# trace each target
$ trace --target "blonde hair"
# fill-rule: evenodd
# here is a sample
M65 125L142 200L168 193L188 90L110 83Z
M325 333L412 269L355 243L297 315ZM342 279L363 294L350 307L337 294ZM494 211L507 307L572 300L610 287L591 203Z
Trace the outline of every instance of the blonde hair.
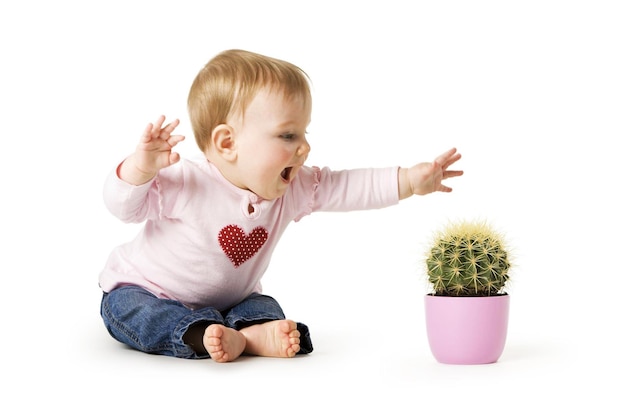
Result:
M300 68L288 62L251 52L236 49L222 52L213 58L200 70L192 84L188 97L188 110L193 131L197 144L204 153L209 145L213 129L220 124L226 123L227 119L238 112L242 117L249 103L262 88L268 87L282 92L286 98L302 98L308 107L311 103L311 95L308 75Z

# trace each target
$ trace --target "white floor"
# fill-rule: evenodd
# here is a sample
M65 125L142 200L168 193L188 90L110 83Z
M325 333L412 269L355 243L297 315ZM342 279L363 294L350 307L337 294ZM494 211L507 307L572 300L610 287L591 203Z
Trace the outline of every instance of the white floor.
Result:
M94 284L81 285L74 298L61 298L63 304L50 311L26 305L13 312L12 328L4 330L6 336L15 330L20 340L5 344L1 370L4 382L2 409L19 411L16 416L42 416L62 414L93 417L180 416L195 414L241 416L361 416L366 414L407 417L417 416L526 417L535 415L621 417L626 410L621 399L623 388L619 383L625 372L622 309L578 292L537 295L523 281L534 282L533 277L520 276L512 294L511 319L506 348L499 362L490 365L456 366L438 364L431 356L425 336L420 283L401 268L389 268L389 277L379 277L382 263L391 256L383 249L378 260L371 251L361 267L312 267L293 288L309 290L287 291L286 269L272 269L283 274L268 291L282 300L287 314L310 325L316 350L310 355L287 359L244 357L233 363L219 365L210 360L185 360L143 354L124 347L109 337L98 316L99 294ZM289 258L288 251L279 251L281 259Z

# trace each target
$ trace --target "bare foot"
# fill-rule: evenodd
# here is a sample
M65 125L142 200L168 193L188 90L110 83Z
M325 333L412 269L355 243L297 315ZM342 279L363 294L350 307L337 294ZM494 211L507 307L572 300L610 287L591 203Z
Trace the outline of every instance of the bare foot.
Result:
M300 333L296 328L296 322L289 320L276 320L240 329L240 332L245 336L246 342L244 350L246 354L270 357L294 357L300 349Z
M246 337L240 332L234 329L218 324L212 324L206 328L203 337L203 343L205 348L213 360L223 363L232 361L238 358L243 352L246 346Z

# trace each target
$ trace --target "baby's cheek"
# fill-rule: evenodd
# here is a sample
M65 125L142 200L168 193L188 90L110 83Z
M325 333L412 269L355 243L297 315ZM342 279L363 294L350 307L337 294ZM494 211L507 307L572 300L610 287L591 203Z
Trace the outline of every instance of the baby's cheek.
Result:
M285 149L280 149L273 153L272 152L271 160L271 164L277 167L281 167L281 169L287 166L291 163L295 150Z

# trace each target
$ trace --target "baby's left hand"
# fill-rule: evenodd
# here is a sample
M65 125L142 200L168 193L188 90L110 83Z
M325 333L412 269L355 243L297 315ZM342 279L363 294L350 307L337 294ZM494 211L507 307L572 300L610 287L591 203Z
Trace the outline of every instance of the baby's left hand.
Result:
M455 147L438 156L433 162L427 162L419 163L412 167L407 169L401 169L399 176L399 196L401 200L412 195L424 195L435 192L451 192L452 188L442 184L442 180L463 175L463 171L459 170L447 170L450 166L461 158Z

